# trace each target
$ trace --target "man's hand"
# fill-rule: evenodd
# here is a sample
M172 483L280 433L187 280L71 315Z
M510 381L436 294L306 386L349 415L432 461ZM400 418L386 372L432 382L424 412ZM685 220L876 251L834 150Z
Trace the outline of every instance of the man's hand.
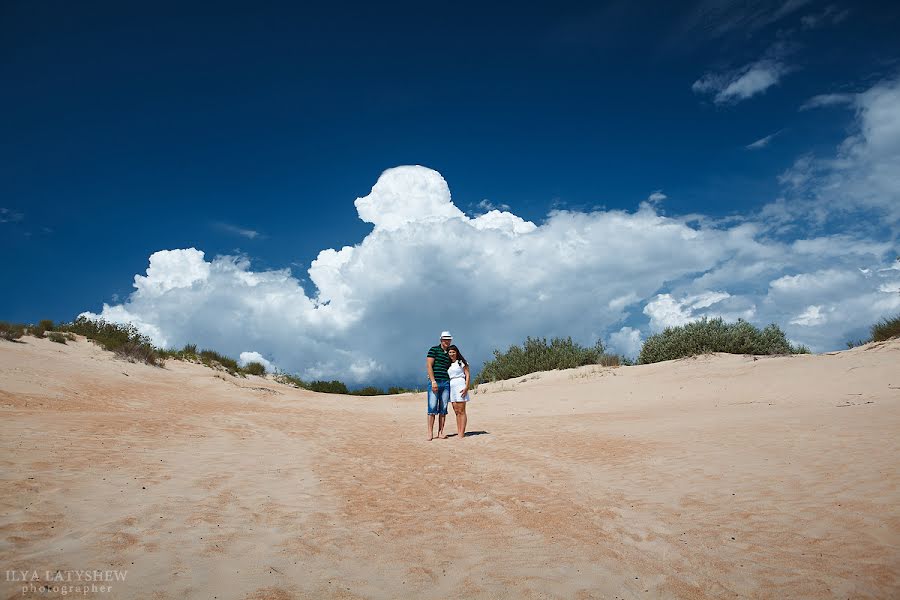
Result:
M431 383L431 385L433 393L437 394L438 390L438 386L437 382L433 380Z

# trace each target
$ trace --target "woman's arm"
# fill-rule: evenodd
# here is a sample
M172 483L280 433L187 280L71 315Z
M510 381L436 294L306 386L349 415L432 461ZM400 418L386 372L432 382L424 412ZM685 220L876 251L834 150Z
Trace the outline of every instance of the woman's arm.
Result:
M466 395L467 392L469 388L470 382L470 372L469 367L467 364L464 366L465 378L465 387L463 393L460 395Z

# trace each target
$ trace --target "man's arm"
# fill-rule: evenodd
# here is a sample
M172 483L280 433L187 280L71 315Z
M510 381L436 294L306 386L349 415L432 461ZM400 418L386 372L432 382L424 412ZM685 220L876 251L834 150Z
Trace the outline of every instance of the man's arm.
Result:
M426 360L427 368L428 375L431 382L432 388L435 393L437 392L437 385L433 371L433 367L435 360L433 357L429 356Z

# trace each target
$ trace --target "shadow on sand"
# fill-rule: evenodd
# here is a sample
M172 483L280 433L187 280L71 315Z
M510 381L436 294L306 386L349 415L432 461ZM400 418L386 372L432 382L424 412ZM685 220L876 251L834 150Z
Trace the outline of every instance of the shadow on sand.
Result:
M487 435L490 433L486 431L468 431L464 434L466 438L479 435ZM449 438L452 437L456 437L459 435L456 433L450 433L446 436Z

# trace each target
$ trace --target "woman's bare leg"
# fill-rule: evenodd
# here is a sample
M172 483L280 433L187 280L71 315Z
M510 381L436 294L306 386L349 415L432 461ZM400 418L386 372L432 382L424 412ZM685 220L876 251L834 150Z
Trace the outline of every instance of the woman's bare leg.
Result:
M452 404L456 417L458 438L460 439L465 436L466 420L466 414L465 410L466 404L465 402L457 402Z
M467 424L466 402L459 403L461 411L457 414L457 418L459 435L459 439L463 439L465 436L465 432Z

